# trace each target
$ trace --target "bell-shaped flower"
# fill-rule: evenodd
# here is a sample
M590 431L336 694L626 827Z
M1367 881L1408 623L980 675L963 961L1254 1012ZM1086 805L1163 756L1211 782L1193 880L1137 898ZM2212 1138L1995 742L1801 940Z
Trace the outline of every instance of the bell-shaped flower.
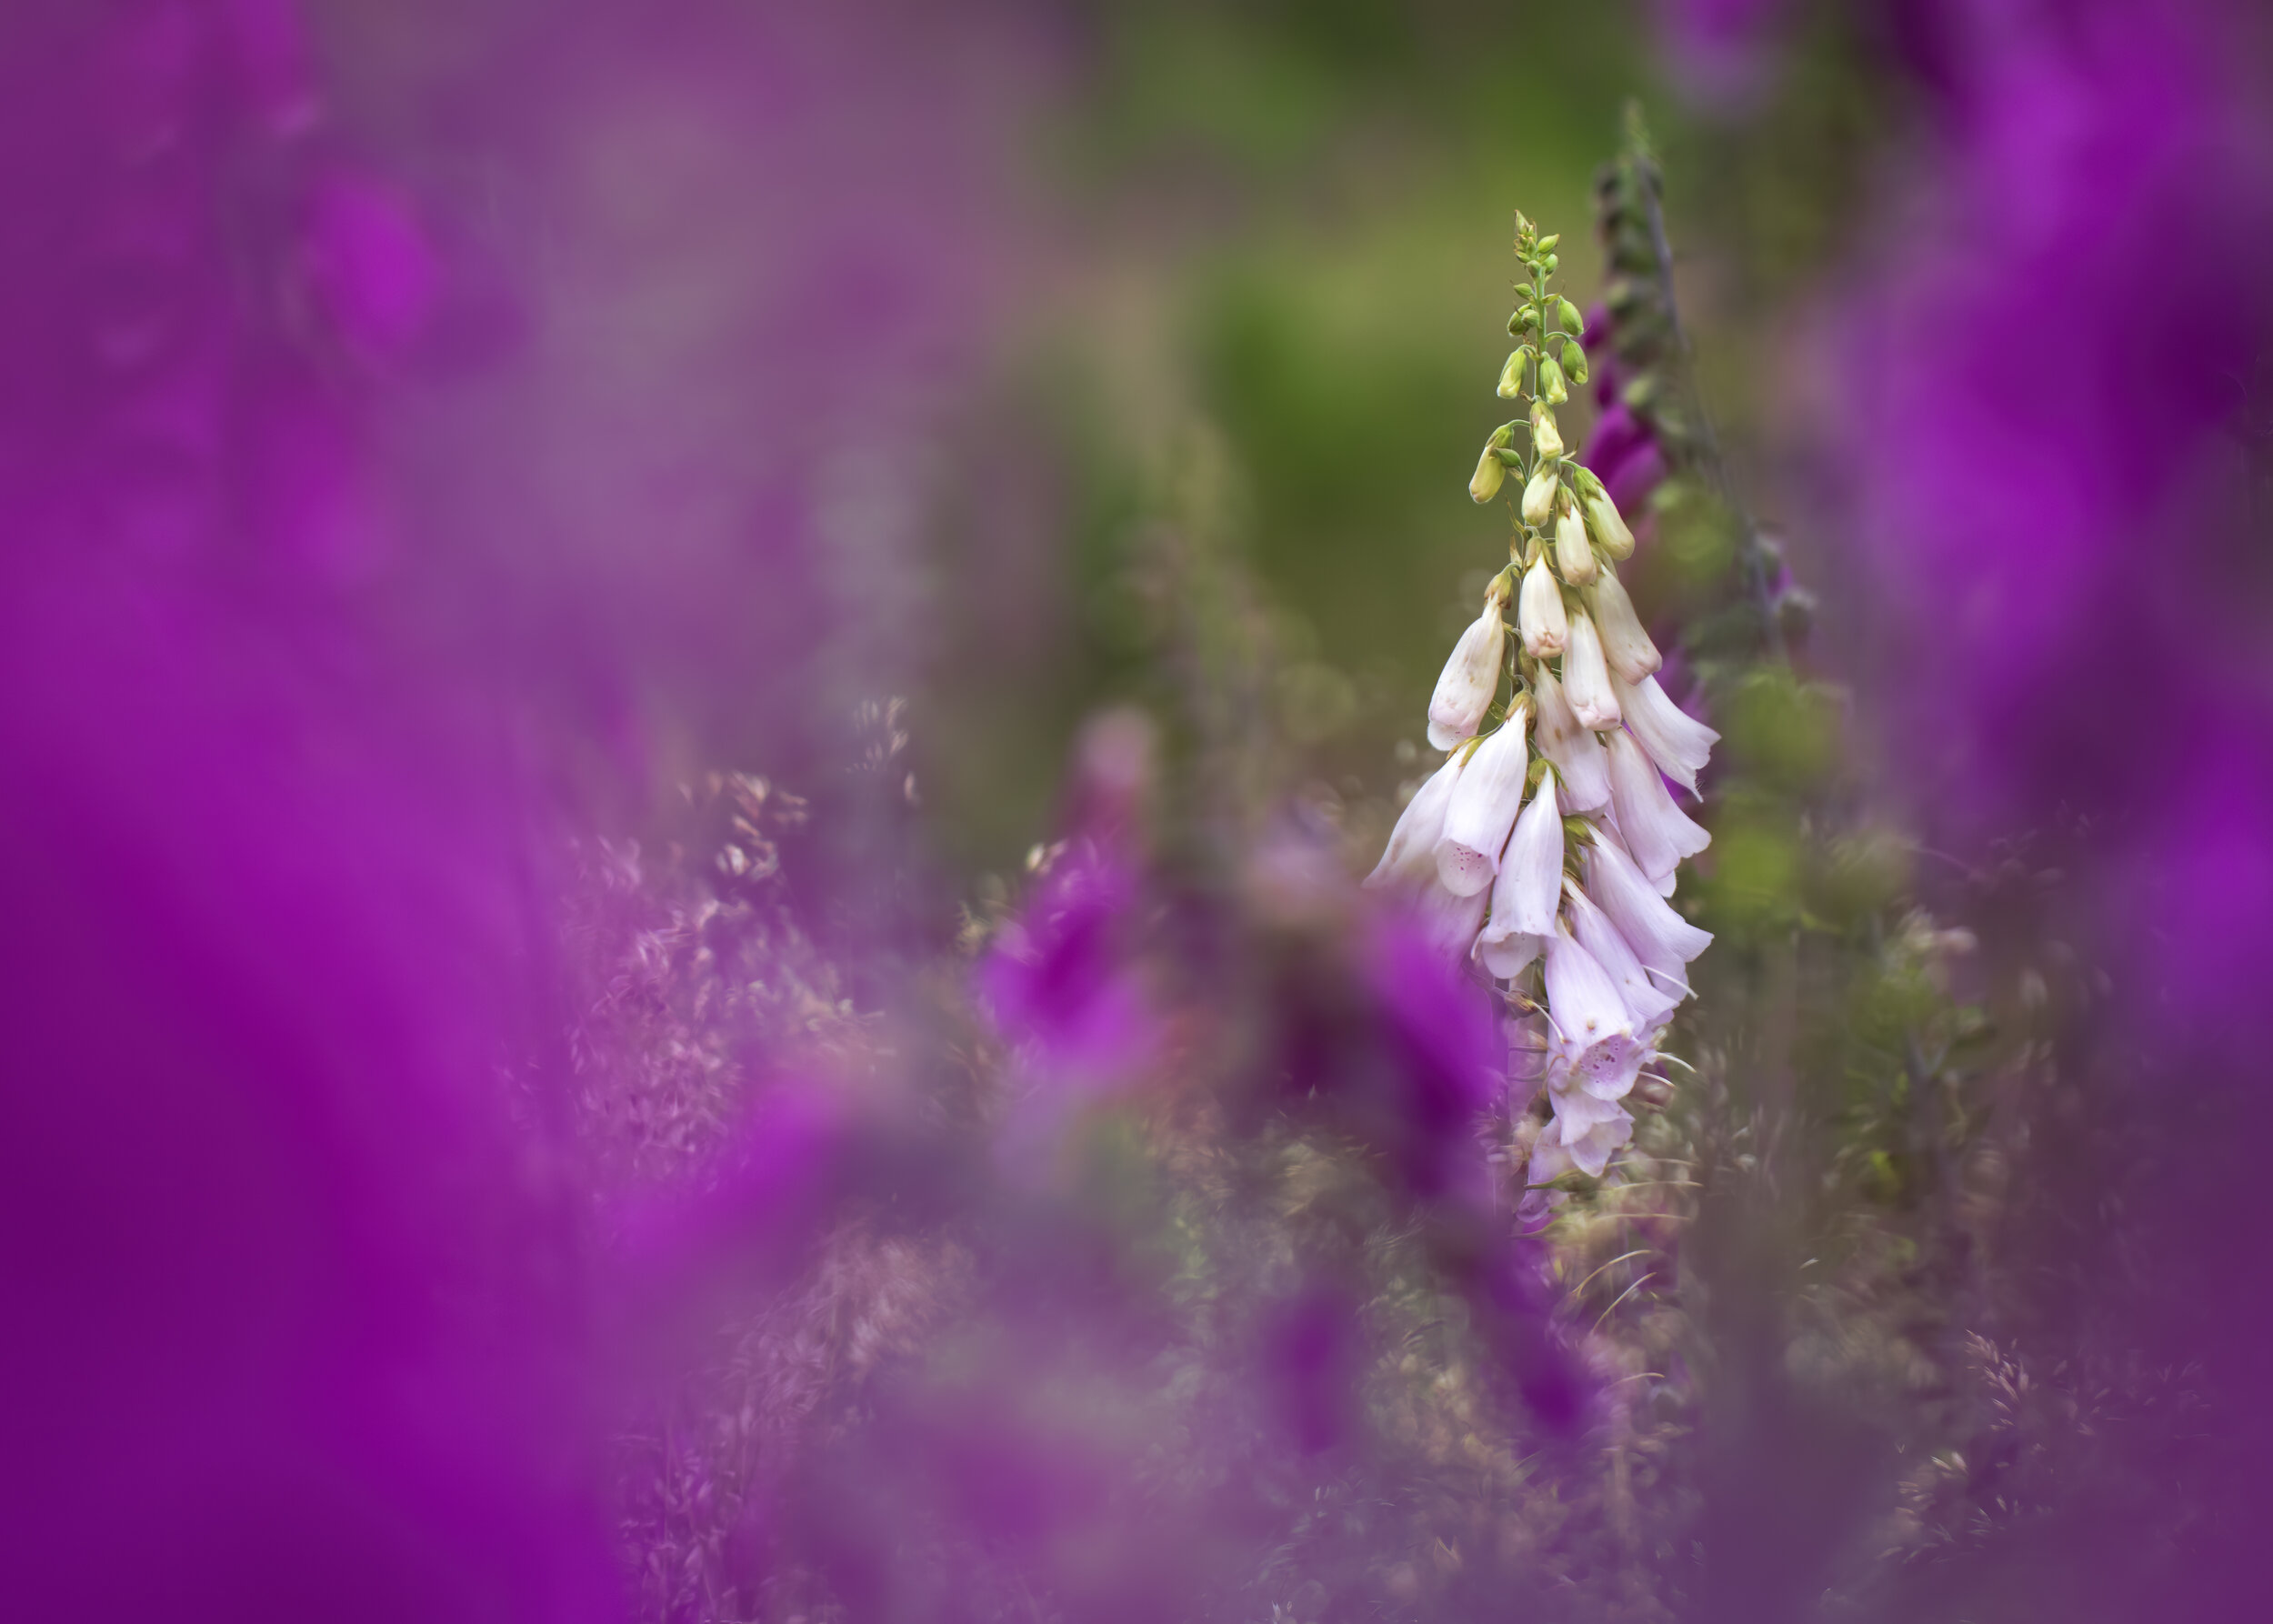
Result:
M1582 611L1571 618L1562 672L1564 696L1578 723L1585 728L1596 732L1617 727L1621 714L1609 678L1599 635L1590 617Z
M1662 657L1640 622L1630 598L1613 571L1602 570L1586 591L1587 601L1601 635L1607 663L1613 676L1628 684L1638 684L1662 667Z
M1595 579L1600 569L1575 507L1567 495L1560 500L1554 533L1557 566L1565 579L1574 586L1582 586Z
M1547 1002L1557 1044L1568 1061L1573 1084L1598 1092L1606 1088L1616 1090L1605 1097L1613 1098L1631 1086L1645 1050L1620 991L1597 961L1577 943L1567 925L1558 920L1544 948Z
M1518 598L1517 627L1525 650L1535 659L1547 659L1562 653L1566 645L1568 625L1560 588L1541 554L1525 574Z
M1633 1119L1620 1106L1576 1092L1552 1097L1556 1109L1555 1119L1542 1134L1534 1149L1531 1178L1535 1183L1556 1175L1542 1168L1565 1161L1593 1178L1603 1177L1611 1156L1631 1140ZM1542 1147L1550 1153L1547 1159L1540 1157Z
M1518 813L1527 765L1528 702L1518 697L1503 726L1477 744L1453 791L1435 850L1437 877L1447 889L1464 897L1482 892L1490 885Z
M1473 951L1483 921L1487 897L1482 890L1471 896L1459 896L1431 881L1422 887L1416 901L1416 917L1425 941L1444 961L1456 964L1467 958Z
M1533 407L1530 416L1532 445L1537 456L1546 462L1552 462L1562 457L1566 448L1553 414L1542 403Z
M1467 488L1473 503L1480 505L1489 502L1498 492L1504 480L1506 469L1495 447L1487 446L1480 455Z
M1715 730L1687 716L1667 696L1655 677L1646 677L1637 683L1623 681L1614 666L1611 685L1626 726L1661 771L1696 797L1697 793L1696 774L1709 761L1711 748L1720 737Z
M1679 810L1659 773L1630 734L1621 729L1610 735L1607 743L1612 798L1618 830L1640 871L1654 879L1670 872L1681 859L1703 850L1710 844L1710 834Z
M1522 497L1520 511L1525 523L1536 527L1544 526L1551 516L1558 486L1557 463L1541 458L1527 484Z
M1710 945L1713 936L1685 920L1662 898L1623 848L1606 833L1598 833L1587 848L1585 889L1616 927L1657 984L1667 991L1687 994L1687 966Z
M1483 937L1487 942L1514 934L1544 937L1552 932L1561 897L1564 837L1557 789L1551 777L1540 784L1520 815L1501 859L1492 892L1490 919Z
M1545 947L1545 937L1516 932L1495 937L1488 921L1477 939L1477 957L1492 976L1502 980L1512 979L1540 956Z
M1551 671L1542 665L1533 675L1533 690L1537 713L1537 741L1539 751L1553 764L1561 781L1562 805L1571 812L1588 812L1608 806L1610 796L1607 753L1596 734L1580 724L1571 709L1561 685Z
M1680 999L1678 992L1667 989L1649 975L1618 929L1577 883L1566 881L1563 888L1567 899L1569 925L1575 940L1593 957L1617 987L1641 1033L1654 1033L1663 1026Z
M1400 815L1377 867L1363 883L1368 888L1380 888L1404 881L1423 881L1435 877L1435 851L1454 788L1467 764L1464 753L1455 753L1422 785Z
M1607 490L1589 490L1585 506L1587 524L1607 555L1621 562L1632 555L1635 544L1633 536Z
M1505 651L1505 631L1500 599L1489 597L1478 617L1464 630L1441 673L1428 707L1427 740L1434 748L1450 749L1475 734L1497 689Z

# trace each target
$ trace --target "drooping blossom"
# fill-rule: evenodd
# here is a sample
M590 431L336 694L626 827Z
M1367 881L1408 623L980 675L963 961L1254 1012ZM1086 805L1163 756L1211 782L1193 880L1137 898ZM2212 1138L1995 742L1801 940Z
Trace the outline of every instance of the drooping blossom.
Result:
M1490 594L1478 617L1465 629L1447 659L1428 706L1427 740L1434 748L1449 749L1475 735L1497 692L1504 657L1506 629L1502 615L1503 596Z
M1684 814L1675 803L1659 773L1630 733L1621 728L1611 733L1607 745L1612 798L1619 832L1642 873L1657 880L1672 874L1682 858L1703 851L1709 843L1709 834Z
M1605 657L1614 680L1630 685L1640 683L1662 667L1662 657L1643 627L1627 594L1613 570L1604 569L1585 592L1586 600L1603 643Z
M1534 679L1539 750L1556 767L1567 809L1574 813L1594 811L1609 804L1610 791L1607 754L1596 731L1581 724L1568 703L1562 685L1552 671L1541 667Z
M1467 897L1487 888L1500 867L1500 857L1518 814L1527 766L1528 701L1519 697L1503 724L1477 746L1454 787L1435 851L1438 881L1454 893Z
M1418 883L1435 876L1436 850L1455 787L1468 761L1466 753L1456 752L1426 780L1402 811L1377 866L1363 883L1371 889L1406 882Z
M1712 745L1719 739L1718 732L1687 715L1666 696L1656 676L1647 676L1630 686L1614 672L1612 684L1624 723L1661 773L1677 782L1693 796L1697 794L1697 774L1707 764Z
M1567 637L1568 624L1560 589L1543 556L1526 571L1518 599L1518 629L1526 652L1536 659L1550 659L1563 653Z
M1563 672L1563 692L1572 713L1582 727L1597 732L1617 727L1620 717L1617 703L1609 683L1609 675L1600 637L1591 617L1583 611L1572 617Z

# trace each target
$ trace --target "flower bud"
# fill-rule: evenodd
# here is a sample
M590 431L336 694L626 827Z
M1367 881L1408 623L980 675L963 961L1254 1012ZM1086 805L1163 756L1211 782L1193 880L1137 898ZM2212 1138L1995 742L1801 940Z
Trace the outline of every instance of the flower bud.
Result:
M1550 404L1562 404L1569 398L1563 371L1553 358L1543 354L1538 360L1538 395Z
M1425 782L1398 817L1379 862L1363 883L1368 888L1379 888L1405 880L1422 880L1435 876L1434 849L1440 834L1453 789L1466 765L1465 756L1455 754Z
M1584 317L1578 307L1567 297L1558 296L1557 303L1558 324L1564 331L1576 335L1584 331Z
M1607 754L1598 737L1578 723L1554 673L1543 666L1533 673L1532 685L1536 709L1537 750L1553 765L1561 782L1561 805L1573 811L1590 811L1607 806L1610 797Z
M1658 772L1629 733L1620 728L1607 741L1612 800L1619 832L1642 874L1654 880L1671 872L1683 858L1706 849L1711 836L1678 809Z
M1518 697L1503 726L1477 745L1454 789L1435 850L1437 877L1447 889L1462 896L1475 895L1490 885L1517 817L1527 765L1528 705Z
M1666 695L1654 675L1630 686L1622 681L1614 668L1611 682L1625 724L1658 768L1695 796L1697 792L1696 774L1709 761L1711 747L1720 737L1715 730L1687 716Z
M1488 502L1498 491L1505 477L1505 468L1497 448L1487 446L1481 454L1468 486L1468 492L1473 502L1480 505Z
M1565 496L1560 503L1555 531L1557 566L1565 579L1577 586L1592 580L1598 572L1598 566L1582 525L1568 497Z
M1561 458L1565 454L1566 447L1554 416L1543 405L1535 405L1530 415L1530 426L1534 453L1541 459L1549 461Z
M1562 674L1565 697L1581 727L1598 732L1618 727L1621 713L1610 687L1599 635L1590 617L1582 611L1570 618Z
M1559 232L1541 237L1537 246L1540 253L1547 253L1556 248L1559 242Z
M1518 602L1517 626L1525 650L1535 659L1547 659L1563 652L1567 636L1567 620L1560 587L1549 571L1543 554L1533 560L1524 576Z
M1557 464L1543 458L1525 486L1521 503L1521 516L1525 523L1536 527L1546 524L1552 512L1556 494L1558 487Z
M1566 340L1560 349L1561 365L1570 384L1584 385L1589 376L1587 358L1582 346L1577 341Z
M1522 393L1525 376L1526 351L1520 347L1511 352L1505 364L1497 386L1497 394L1503 398L1516 399Z
M1450 749L1475 734L1497 689L1505 646L1505 629L1501 616L1501 598L1490 597L1477 620L1465 629L1439 677L1428 708L1428 741L1437 749Z
M1586 591L1586 598L1603 640L1606 660L1614 677L1630 685L1641 682L1662 667L1661 656L1640 622L1627 594L1613 571L1602 569Z
M1521 337L1525 333L1536 329L1538 324L1536 312L1530 306L1520 306L1510 315L1507 325L1508 335L1512 337Z
M1586 511L1589 527L1610 558L1621 561L1630 556L1634 549L1634 538L1605 489L1600 489L1598 479L1587 494Z

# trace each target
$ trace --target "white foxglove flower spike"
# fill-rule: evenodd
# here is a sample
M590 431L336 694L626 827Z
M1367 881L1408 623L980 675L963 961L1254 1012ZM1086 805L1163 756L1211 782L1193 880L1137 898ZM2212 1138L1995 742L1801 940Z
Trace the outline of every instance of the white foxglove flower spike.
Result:
M1594 580L1599 572L1599 566L1588 542L1584 526L1568 497L1561 498L1554 532L1556 563L1564 579L1574 586L1583 586Z
M1475 734L1497 691L1505 652L1505 630L1499 596L1490 596L1477 619L1463 631L1441 674L1428 707L1427 739L1433 747L1448 750Z
M1476 895L1490 886L1517 816L1527 767L1528 700L1518 696L1504 725L1477 746L1454 789L1435 850L1437 877L1446 888L1462 897Z
M1571 618L1562 672L1565 698L1580 727L1595 732L1617 727L1620 720L1619 707L1609 684L1608 674L1599 635L1590 617L1582 611Z
M1560 588L1541 555L1526 571L1519 595L1517 626L1524 647L1534 659L1547 659L1564 652L1569 627Z
M1585 886L1590 898L1602 909L1659 986L1670 991L1687 988L1686 965L1709 947L1713 936L1685 920L1661 897L1622 847L1606 834L1598 832L1587 848Z
M1607 739L1612 800L1619 832L1642 873L1655 879L1671 872L1683 858L1706 849L1711 836L1679 810L1658 772L1631 735L1620 728Z
M1482 938L1487 943L1514 934L1543 937L1553 931L1561 895L1564 837L1557 788L1551 777L1540 784L1518 818L1502 857L1492 892L1490 917Z
M1466 765L1464 757L1456 753L1425 782L1401 813L1377 867L1363 883L1368 888L1380 888L1405 880L1419 881L1434 877L1436 868L1434 853L1454 788Z
M1713 729L1687 716L1665 694L1655 676L1628 686L1613 667L1612 685L1625 724L1658 767L1694 796L1697 795L1697 774L1709 762L1711 747L1721 737Z
M1613 676L1628 684L1638 684L1662 667L1662 657L1644 628L1628 596L1612 571L1601 570L1586 592L1587 601L1602 637L1607 663Z
M1632 948L1610 920L1575 882L1565 881L1563 888L1567 900L1570 927L1575 940L1597 961L1619 990L1641 1033L1654 1033L1665 1024L1680 1000L1679 993L1666 989L1639 961Z
M1544 665L1533 674L1533 689L1537 713L1537 742L1539 752L1552 763L1561 782L1562 805L1574 813L1593 811L1608 806L1610 796L1607 754L1596 734L1581 726L1571 710L1560 683Z

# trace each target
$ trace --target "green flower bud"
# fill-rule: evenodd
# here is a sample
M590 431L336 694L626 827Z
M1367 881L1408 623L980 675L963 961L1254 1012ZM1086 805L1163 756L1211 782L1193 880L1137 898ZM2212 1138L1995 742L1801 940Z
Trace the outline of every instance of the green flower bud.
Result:
M1511 337L1520 337L1537 328L1537 323L1536 313L1527 307L1517 307L1509 317L1507 330Z
M1584 350L1576 341L1566 340L1561 348L1561 366L1569 382L1574 385L1584 385L1588 376L1588 363Z
M1550 252L1546 255L1543 266L1545 272L1551 276L1559 268L1559 256ZM1545 239L1546 242L1559 241L1558 237Z
M1623 560L1630 556L1634 549L1634 539L1614 504L1597 480L1586 497L1586 515L1588 526L1596 538L1613 559Z
M1526 349L1518 348L1509 354L1498 380L1497 393L1502 398L1517 398L1522 392L1525 376Z
M1552 251L1559 243L1559 233L1549 235L1539 239L1537 246L1542 254Z
M1584 317L1577 306L1567 297L1557 297L1557 312L1559 324L1565 331L1576 335L1584 331Z
M1469 494L1473 502L1480 505L1488 502L1498 492L1505 476L1505 469L1496 447L1487 446L1481 454L1468 487Z
M1562 370L1551 356L1541 356L1538 366L1538 395L1550 404L1561 404L1568 399L1568 396Z

